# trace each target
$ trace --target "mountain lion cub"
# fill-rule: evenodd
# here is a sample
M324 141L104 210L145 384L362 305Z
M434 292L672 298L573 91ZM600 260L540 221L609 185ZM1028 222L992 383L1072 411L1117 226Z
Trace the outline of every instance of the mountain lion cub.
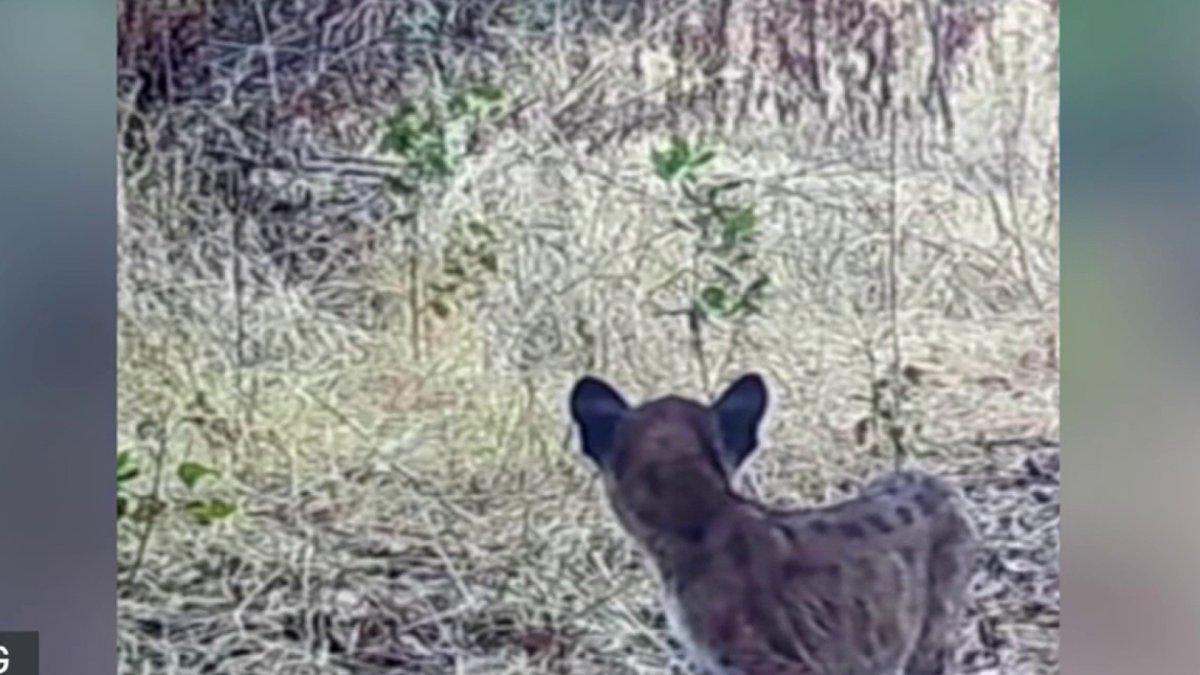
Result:
M823 507L789 510L775 509L735 494L730 479L758 445L758 430L767 406L767 389L761 376L748 373L731 384L711 406L677 396L665 396L631 407L613 387L595 377L581 377L570 394L570 413L580 432L583 451L601 471L610 507L625 530L651 558L658 573L668 625L695 665L711 675L947 675L963 609L975 535L956 491L943 480L916 470L890 473L866 485L858 497Z

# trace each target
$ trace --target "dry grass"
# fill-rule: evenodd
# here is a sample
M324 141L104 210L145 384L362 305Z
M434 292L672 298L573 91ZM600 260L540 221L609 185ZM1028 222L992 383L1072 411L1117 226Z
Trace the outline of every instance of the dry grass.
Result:
M531 413L518 384L456 363L445 373L415 373L382 357L344 378L290 378L259 394L266 400L290 402L260 409L255 429L264 439L242 441L240 451L261 453L213 490L234 496L242 512L231 521L204 529L174 516L157 529L138 580L123 587L120 607L122 672L656 673L667 668L667 652L650 576L608 515L589 469L566 443L564 416L552 407L556 392L549 386ZM761 491L780 500L805 501L838 497L858 477L887 463L853 444L847 426L864 408L820 392L821 378L767 367L780 392L769 441L756 465ZM1020 369L1021 342L1010 327L949 350L957 359L943 365L943 381L923 388L922 409L935 411L939 435L1035 436L1054 432L1055 376L1046 368ZM1044 588L1028 591L1004 578L987 581L997 599L984 609L1009 643L989 650L1016 672L1050 672L1056 658L1056 630L1021 617L1021 605L1040 602L1057 611L1057 596ZM977 504L992 551L1024 547L1040 581L1057 573L1057 539L1000 536L1002 518L1022 520L1033 505L1026 490ZM996 473L981 445L961 441L930 451L923 464L969 481L1012 481L1023 465L1014 459ZM1010 388L977 377L1014 342L1005 376L1016 380ZM182 427L176 442L182 453L204 454L210 446L191 427ZM122 559L128 564L132 532L123 530ZM1052 487L1054 521L1042 524L1056 534L1057 486ZM474 377L475 384L459 389L458 379Z
M173 511L159 518L138 563L140 526L120 524L119 656L121 673L667 673L673 665L647 569L607 513L596 481L570 436L562 399L584 370L598 371L640 396L675 391L699 396L744 368L766 373L775 394L765 445L755 463L755 488L767 498L788 502L832 500L893 460L862 429L874 380L890 374L898 326L900 362L918 372L901 412L918 463L957 478L970 490L990 551L982 557L972 624L961 655L976 672L1057 673L1057 446L1051 442L997 443L998 439L1057 439L1057 191L1046 149L1056 145L1056 74L1026 63L1047 38L1022 27L1028 1L1000 21L989 58L1008 64L1002 78L982 65L962 91L955 149L930 144L915 130L901 127L895 184L890 181L888 139L820 146L812 128L765 123L708 132L721 151L714 173L746 179L762 225L762 256L775 284L766 312L737 334L717 330L708 341L710 372L700 376L679 318L658 316L687 245L666 226L677 208L653 178L647 157L664 135L642 135L589 154L558 136L546 110L531 109L521 127L503 130L458 174L426 225L435 231L467 217L484 217L502 234L501 273L465 311L429 325L424 355L415 360L403 319L372 331L314 312L306 300L281 291L256 302L241 327L261 351L253 366L232 355L228 285L195 283L181 289L198 315L153 318L138 301L145 289L122 278L119 353L120 446L150 461L160 450L168 471L185 458L217 467L222 475L198 488L238 504L236 516L205 528ZM571 100L555 61L533 53L514 66L510 87ZM390 293L405 283L385 252L371 282ZM885 262L895 242L899 299L891 313ZM616 93L631 87L620 72L597 67L595 78ZM188 498L169 474L161 485L168 502ZM1019 100L1023 132L1013 136L1006 121ZM144 433L150 419L167 430L160 446ZM887 216L892 189L897 196L895 230ZM594 47L615 61L620 42ZM135 488L149 491L152 475L144 472Z

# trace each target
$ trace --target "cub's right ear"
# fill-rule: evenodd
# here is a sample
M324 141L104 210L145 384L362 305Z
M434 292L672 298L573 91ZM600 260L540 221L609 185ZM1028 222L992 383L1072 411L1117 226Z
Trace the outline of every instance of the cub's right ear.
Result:
M629 407L623 397L611 386L602 380L591 376L583 376L574 386L570 395L570 412L575 423L579 427L583 452L598 464L603 464L614 445L618 425Z

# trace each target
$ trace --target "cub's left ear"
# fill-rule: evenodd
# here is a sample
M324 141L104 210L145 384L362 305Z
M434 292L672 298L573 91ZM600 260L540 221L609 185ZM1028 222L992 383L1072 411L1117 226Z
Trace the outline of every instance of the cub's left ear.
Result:
M724 391L711 407L716 416L722 443L720 448L722 462L731 469L737 469L758 446L758 430L767 408L767 389L763 378L759 374L752 373L741 376Z
M600 379L590 376L583 376L574 386L570 395L570 413L580 432L582 449L595 462L602 465L612 450L616 437L617 428L629 407L625 400L612 386Z

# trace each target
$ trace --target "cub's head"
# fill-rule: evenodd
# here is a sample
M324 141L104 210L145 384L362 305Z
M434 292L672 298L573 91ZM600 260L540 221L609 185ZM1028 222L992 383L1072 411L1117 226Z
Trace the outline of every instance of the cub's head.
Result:
M761 375L745 374L728 386L711 406L679 396L666 396L631 406L615 388L598 378L585 376L576 383L570 395L570 412L580 434L582 450L601 471L610 501L625 527L638 538L652 532L666 532L689 538L702 537L704 524L729 494L731 479L758 445L758 433L767 405L767 390Z

